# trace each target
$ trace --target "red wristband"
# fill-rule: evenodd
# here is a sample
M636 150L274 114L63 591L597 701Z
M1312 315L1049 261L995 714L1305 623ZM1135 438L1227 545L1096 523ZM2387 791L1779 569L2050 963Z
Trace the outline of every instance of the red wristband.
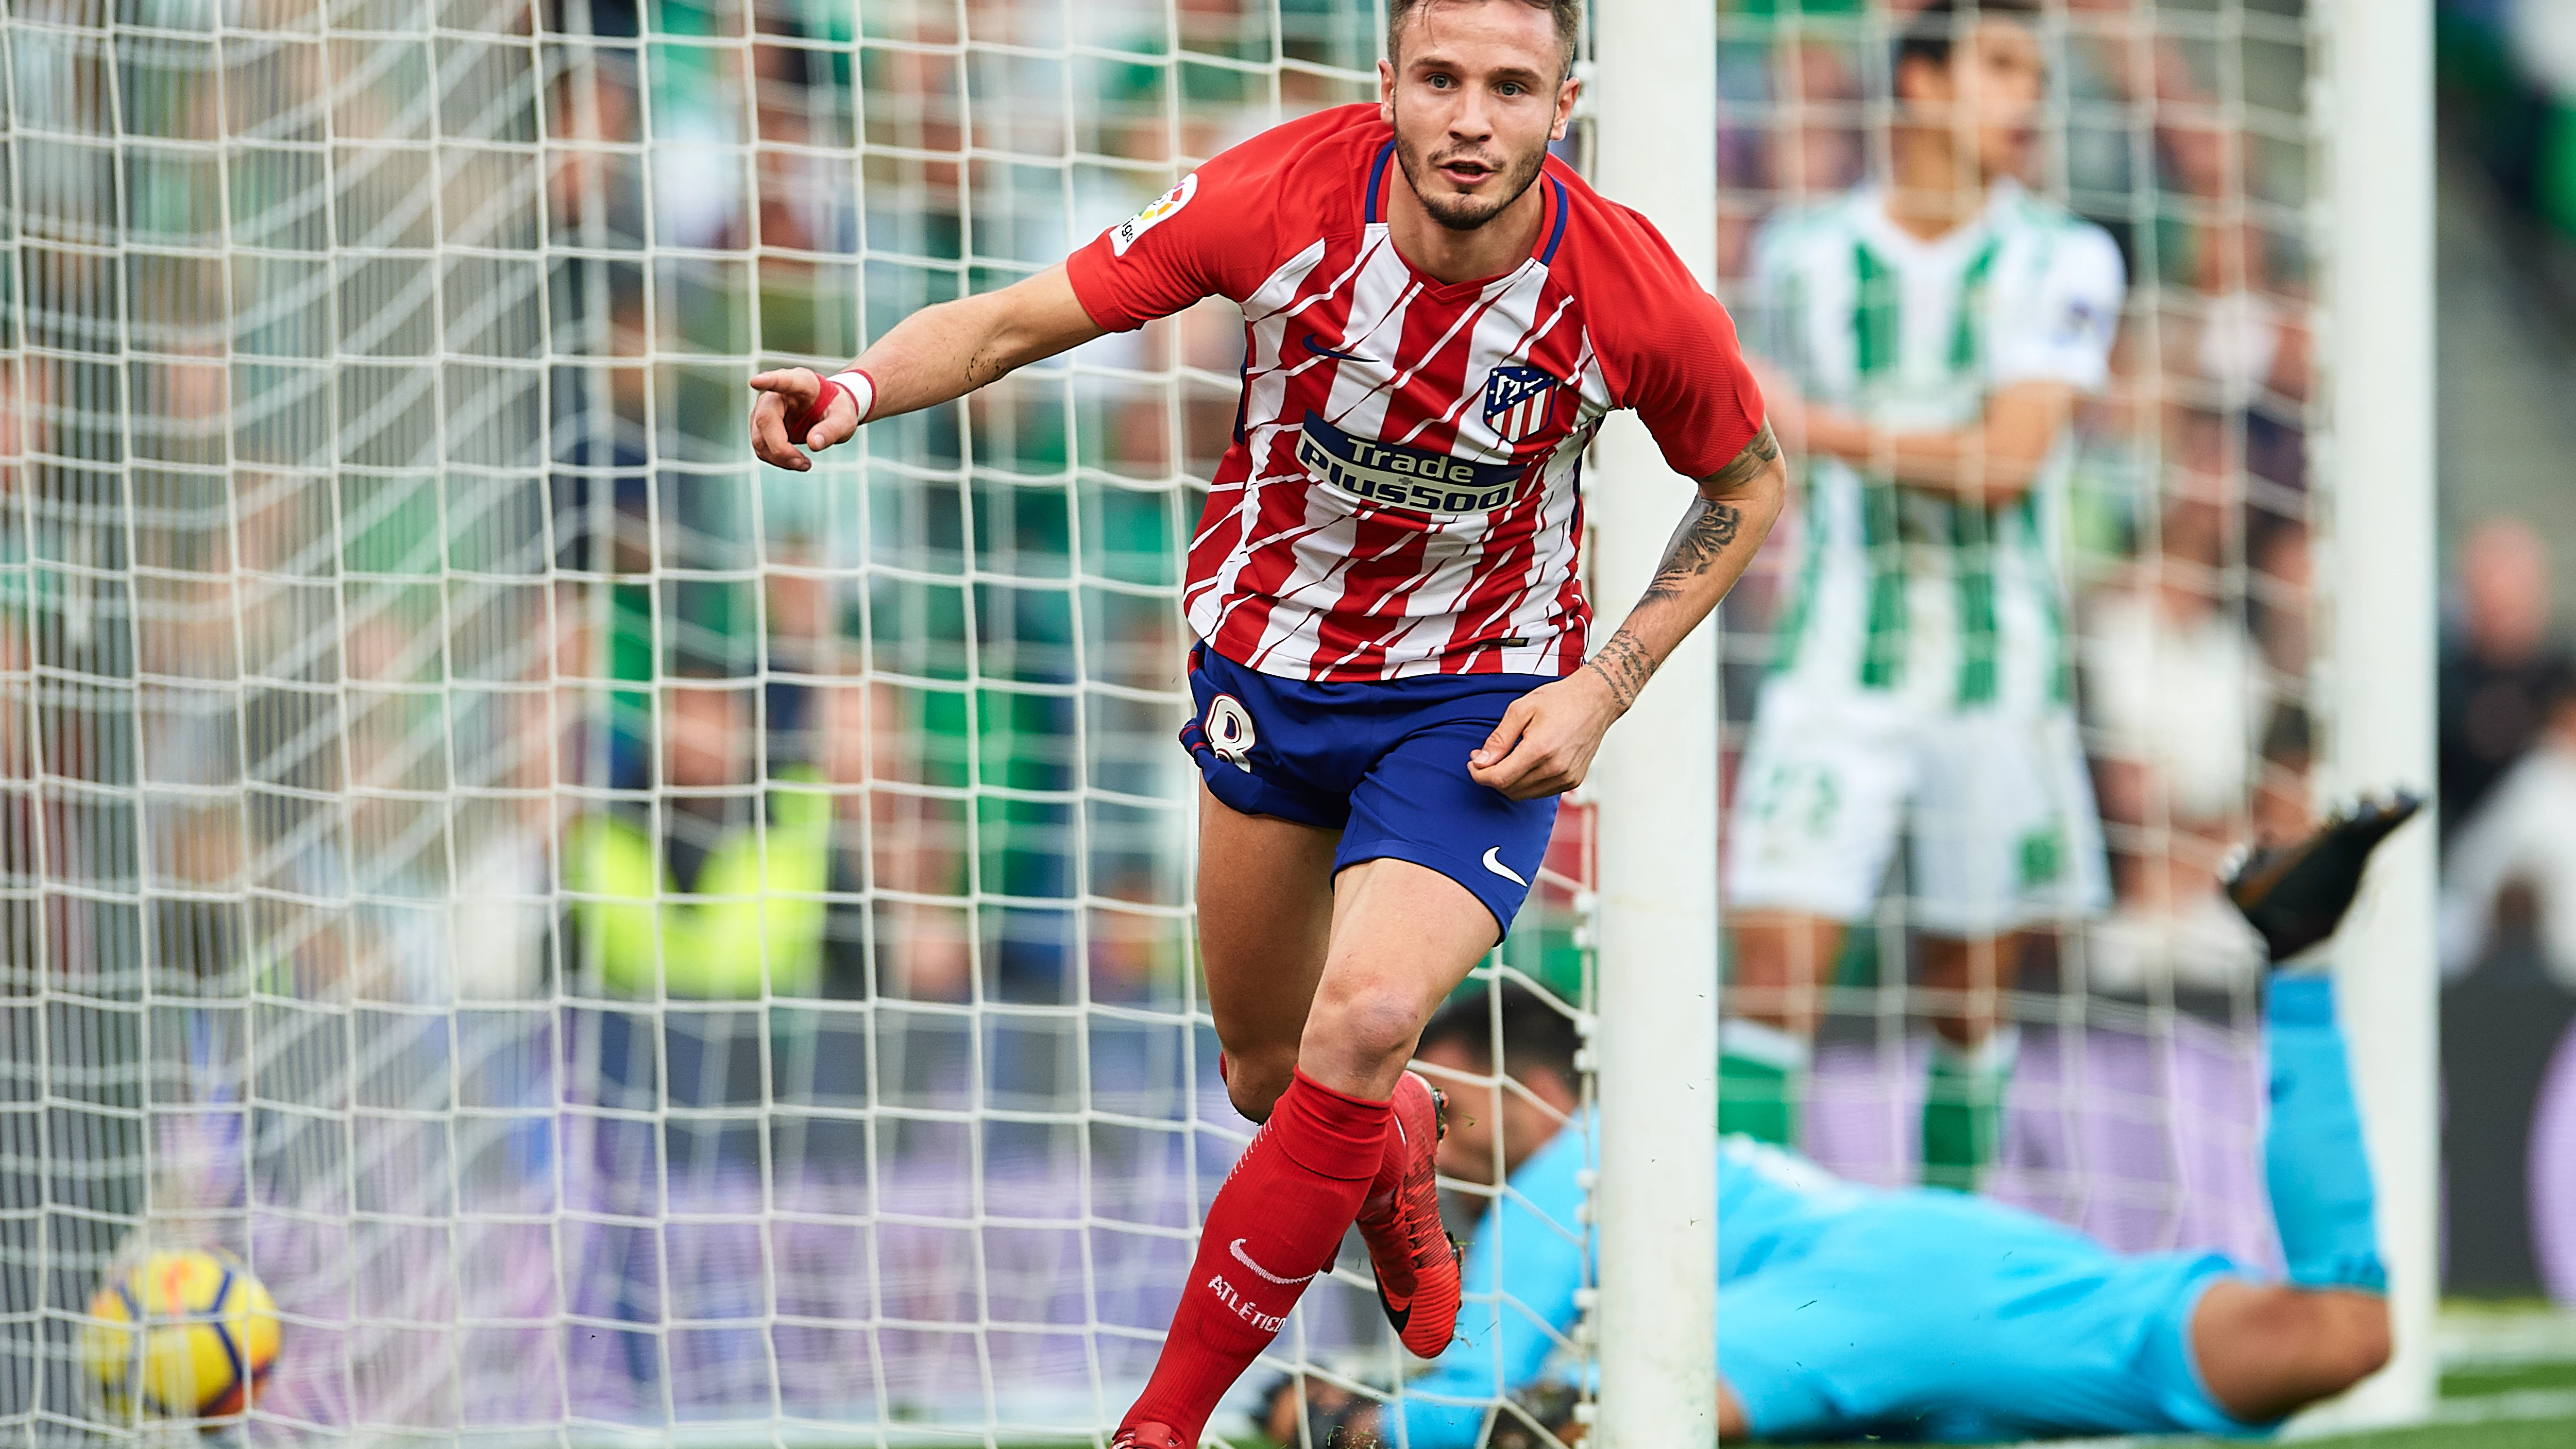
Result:
M828 377L821 379L819 392L807 407L787 420L785 426L791 445L803 445L812 429L825 419L834 400L848 395L848 391L840 382Z

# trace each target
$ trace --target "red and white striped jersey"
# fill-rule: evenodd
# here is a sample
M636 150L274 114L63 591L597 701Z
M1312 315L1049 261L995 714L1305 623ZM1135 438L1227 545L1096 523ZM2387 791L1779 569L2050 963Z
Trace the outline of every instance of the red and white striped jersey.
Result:
M1696 479L1725 467L1757 433L1763 410L1728 317L1643 216L1600 197L1552 157L1537 184L1545 209L1534 252L1508 274L1445 284L1416 271L1394 248L1385 216L1388 187L1402 184L1391 129L1367 103L1337 108L1275 128L1213 159L1160 199L1069 258L1071 285L1095 323L1123 331L1220 294L1239 304L1247 324L1243 392L1234 441L1217 472L1188 562L1182 599L1195 632L1225 657L1272 675L1320 681L1379 680L1434 673L1568 674L1583 662L1590 611L1576 563L1583 518L1578 463L1595 427L1614 408L1636 408L1674 469Z

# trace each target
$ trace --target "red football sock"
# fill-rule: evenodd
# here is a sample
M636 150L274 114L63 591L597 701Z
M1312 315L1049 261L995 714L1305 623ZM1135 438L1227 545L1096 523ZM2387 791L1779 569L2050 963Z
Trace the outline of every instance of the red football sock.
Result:
M1196 1258L1151 1380L1120 1427L1159 1422L1193 1445L1223 1395L1279 1330L1310 1278L1328 1268L1385 1156L1390 1104L1361 1100L1322 1086L1299 1071L1222 1186L1208 1213Z
M1395 1195L1405 1182L1411 1160L1411 1150L1403 1135L1395 1127L1393 1102L1390 1098L1387 1125L1382 1141L1380 1161L1364 1193L1361 1216L1373 1211L1383 1213L1391 1210Z

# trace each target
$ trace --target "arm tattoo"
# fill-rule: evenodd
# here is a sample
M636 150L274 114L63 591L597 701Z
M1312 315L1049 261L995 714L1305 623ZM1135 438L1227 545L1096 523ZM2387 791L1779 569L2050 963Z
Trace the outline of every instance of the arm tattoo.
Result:
M1663 601L1677 596L1692 579L1706 572L1738 538L1742 516L1738 506L1712 498L1704 491L1677 530L1641 602ZM1703 490L1730 490L1751 479L1779 457L1779 448L1768 422L1725 468L1701 481Z
M1655 671L1655 662L1631 632L1623 627L1585 665L1608 685L1623 712L1633 705L1639 693Z
M1701 494L1673 538L1639 605L1677 599L1691 581L1706 573L1739 537L1742 515L1739 507ZM1609 687L1623 712L1632 706L1658 663L1631 631L1623 627L1584 664ZM1704 488L1727 491L1751 479L1778 458L1780 450L1768 422L1726 467L1702 482Z
M1676 532L1640 602L1666 601L1679 595L1692 579L1706 572L1738 537L1742 513L1736 506L1701 497L1694 502L1693 509Z
M1721 491L1730 491L1755 476L1780 456L1780 449L1770 424L1766 421L1751 441L1721 470L1702 481L1704 486Z

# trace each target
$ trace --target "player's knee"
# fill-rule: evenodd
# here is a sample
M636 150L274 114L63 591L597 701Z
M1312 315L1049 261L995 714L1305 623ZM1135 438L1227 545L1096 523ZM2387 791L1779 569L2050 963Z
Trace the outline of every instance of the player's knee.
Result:
M1240 1115L1255 1123L1266 1122L1278 1099L1291 1081L1297 1055L1292 1050L1285 1052L1225 1053L1224 1076L1229 1100Z
M1418 987L1403 981L1366 979L1320 994L1307 1028L1307 1040L1324 1042L1333 1055L1355 1064L1378 1064L1408 1056L1421 1032L1425 1014Z

